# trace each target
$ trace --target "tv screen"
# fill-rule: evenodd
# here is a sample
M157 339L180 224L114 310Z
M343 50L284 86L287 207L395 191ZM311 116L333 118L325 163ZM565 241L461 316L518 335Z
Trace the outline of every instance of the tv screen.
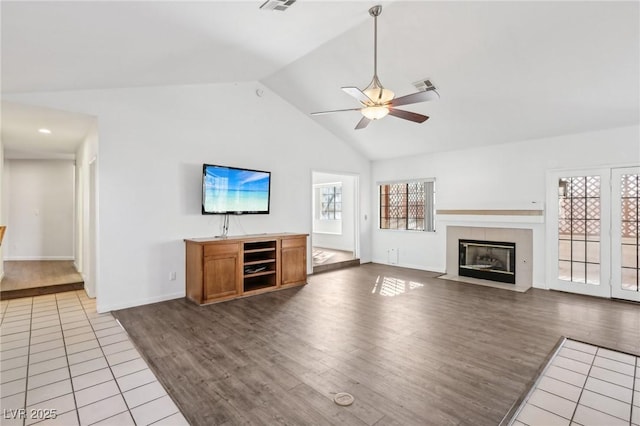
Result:
M203 168L202 197L202 214L268 214L270 205L270 172L238 168L204 164Z

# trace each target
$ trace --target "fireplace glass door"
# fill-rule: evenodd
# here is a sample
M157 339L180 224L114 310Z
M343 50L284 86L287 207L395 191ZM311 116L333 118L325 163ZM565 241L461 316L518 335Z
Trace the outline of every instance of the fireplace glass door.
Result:
M459 254L458 275L465 276L506 283L515 284L515 243L472 240L460 240L459 241Z

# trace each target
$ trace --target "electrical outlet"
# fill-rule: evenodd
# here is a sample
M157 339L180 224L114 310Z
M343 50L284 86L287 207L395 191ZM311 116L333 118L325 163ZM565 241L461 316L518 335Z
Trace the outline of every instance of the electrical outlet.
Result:
M171 281L175 281L176 279L176 272L170 272L169 276L169 280Z

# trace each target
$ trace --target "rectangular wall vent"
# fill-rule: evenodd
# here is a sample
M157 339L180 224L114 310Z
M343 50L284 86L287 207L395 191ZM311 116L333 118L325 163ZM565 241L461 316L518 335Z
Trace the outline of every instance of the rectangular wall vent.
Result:
M265 10L269 10L274 11L272 10L284 11L296 2L296 0L268 0L260 6L260 9Z
M395 265L397 265L399 260L399 249L393 248L391 248L387 250L388 256L388 264Z
M425 79L415 82L413 84L419 91L436 90L435 86L429 78L425 78Z

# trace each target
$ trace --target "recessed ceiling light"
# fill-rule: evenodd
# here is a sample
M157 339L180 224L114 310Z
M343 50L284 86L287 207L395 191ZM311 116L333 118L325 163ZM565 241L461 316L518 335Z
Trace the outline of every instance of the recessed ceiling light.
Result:
M37 131L44 134L50 134L52 133L51 130L44 128L42 128Z

